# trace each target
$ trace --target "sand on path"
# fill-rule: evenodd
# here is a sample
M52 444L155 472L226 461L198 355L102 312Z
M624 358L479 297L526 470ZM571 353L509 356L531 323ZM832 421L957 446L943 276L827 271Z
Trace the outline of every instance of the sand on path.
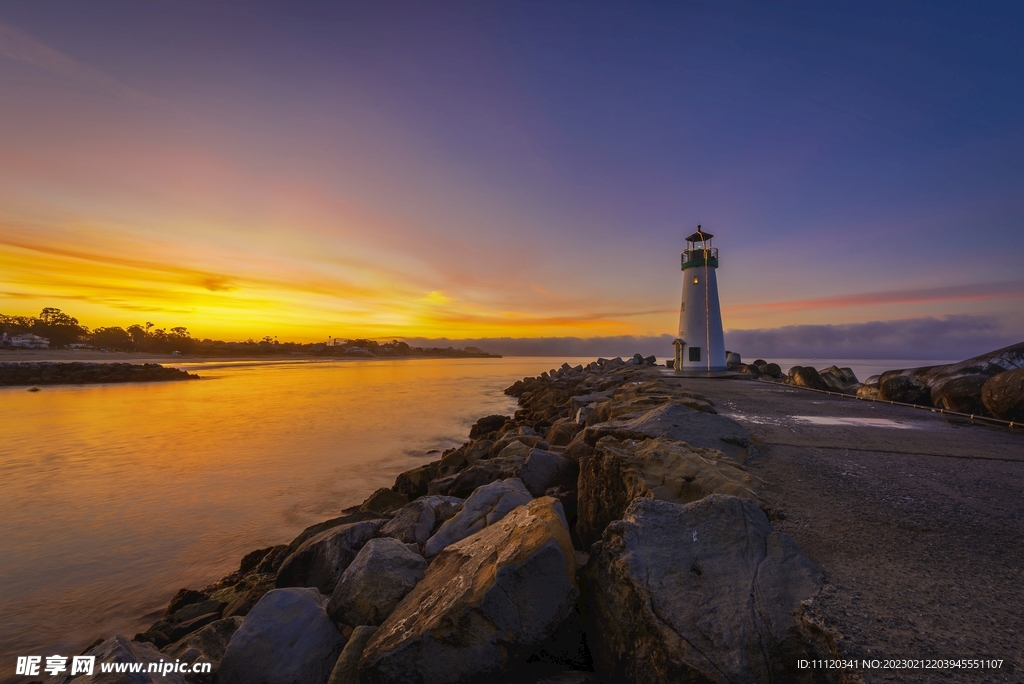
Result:
M751 473L762 479L775 527L788 533L824 573L823 591L810 608L810 615L836 635L839 657L858 659L1004 659L999 670L859 669L849 673L868 682L1024 682L1024 430L982 425L921 410L831 396L786 386L745 380L675 379L670 380L712 398L719 412L743 424L767 447L745 463Z

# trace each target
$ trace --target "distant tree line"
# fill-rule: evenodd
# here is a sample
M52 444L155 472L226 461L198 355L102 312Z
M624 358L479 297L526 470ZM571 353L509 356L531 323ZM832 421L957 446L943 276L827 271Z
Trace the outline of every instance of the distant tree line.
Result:
M101 327L91 330L73 317L56 308L49 307L43 309L38 317L0 315L0 331L12 335L31 333L48 339L51 349L65 348L73 344L85 344L96 349L158 353L179 352L183 354L209 355L213 356L298 354L345 357L361 357L451 356L472 355L457 349L426 348L412 347L403 341L379 342L367 339L333 340L333 344L313 343L279 342L276 337L266 336L258 341L251 338L243 342L228 342L217 340L192 338L186 327L157 328L154 323L134 324L125 328L117 326Z

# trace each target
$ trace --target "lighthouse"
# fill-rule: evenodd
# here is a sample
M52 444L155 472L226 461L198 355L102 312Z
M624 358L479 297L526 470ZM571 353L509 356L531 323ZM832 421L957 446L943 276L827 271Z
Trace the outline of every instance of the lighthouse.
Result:
M697 231L686 238L687 247L681 254L681 266L683 273L683 282L678 337L674 342L675 350L674 369L679 370L719 371L727 369L723 329L716 274L718 263L718 250L710 245L713 235L703 231L698 224Z

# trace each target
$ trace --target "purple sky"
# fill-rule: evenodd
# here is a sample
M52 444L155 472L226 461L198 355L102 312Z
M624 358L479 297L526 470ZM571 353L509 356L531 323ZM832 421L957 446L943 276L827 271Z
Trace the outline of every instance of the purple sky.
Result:
M58 305L93 326L152 320L161 325L184 324L200 336L318 339L327 337L526 338L670 335L677 325L682 240L700 221L721 249L720 285L726 329L734 332L784 328L803 340L802 326L856 326L878 321L905 331L907 356L925 320L941 328L972 326L971 353L1024 337L1024 29L1020 3L739 4L735 3L67 3L0 3L0 313L34 314L43 306Z

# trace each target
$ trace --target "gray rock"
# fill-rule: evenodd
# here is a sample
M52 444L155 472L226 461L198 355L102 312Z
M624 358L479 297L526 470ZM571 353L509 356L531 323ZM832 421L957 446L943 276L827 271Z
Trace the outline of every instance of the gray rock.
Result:
M986 415L990 414L982 401L982 390L989 378L982 375L969 375L956 378L937 385L930 390L930 398L933 406L947 410L969 414Z
M424 556L429 559L440 553L443 549L497 522L514 509L529 502L533 497L518 478L509 478L478 487L451 519L445 522L427 542L424 548Z
M422 578L428 563L418 552L413 551L399 540L386 537L371 540L366 543L343 574L334 591L327 608L328 613L335 621L352 626L365 625L379 625Z
M470 431L470 439L476 439L502 428L507 421L511 420L509 416L497 415L496 414L487 416L478 420L472 427Z
M282 563L277 575L276 587L313 586L329 596L341 575L358 552L367 541L375 536L384 523L383 518L341 525L327 530L307 540Z
M169 660L180 660L191 665L198 663L211 663L211 673L185 673L184 678L188 684L207 684L212 682L231 638L243 622L242 618L237 616L222 619L211 623L162 650Z
M252 610L231 638L219 668L217 679L224 684L325 684L346 641L325 611L327 599L314 588L288 588L274 590L265 595Z
M404 472L398 475L392 489L396 492L411 500L426 494L429 482L437 477L440 462L434 462Z
M401 508L410 501L407 496L389 488L380 488L371 494L363 503L360 508L361 511L367 512L379 515L383 517L393 513Z
M304 529L287 547L289 552L293 552L310 539L330 529L357 522L381 519L380 515L371 512L361 511L354 508L338 517L312 525ZM275 572L280 568L280 562L277 567L268 571ZM259 570L263 573L268 570Z
M685 403L673 401L653 407L635 418L623 420L614 420L596 424L585 429L583 435L587 443L594 445L603 437L610 436L626 439L658 438L684 441L693 446L714 448L734 456L745 456L745 451L736 449L733 442L750 438L750 432L737 422L727 417L694 409ZM729 442L723 441L724 436L730 438Z
M551 636L571 613L578 592L575 582L575 558L561 506L551 497L542 497L514 510L510 515L474 535L446 548L431 564L425 576L372 637L363 652L359 668L362 684L379 684L410 681L425 684L442 684L473 681L491 681L523 661Z
M392 537L404 543L423 546L441 524L452 516L465 500L454 497L432 495L419 498L403 507L398 513L380 529L380 536Z
M560 486L566 489L574 488L578 473L578 464L560 455L540 449L532 449L520 470L519 478L531 494L535 497L543 495L545 491L552 487Z
M592 403L598 402L610 399L613 397L614 392L613 388L608 390L587 394L574 396L570 398L570 410L574 413L580 409Z
M985 383L982 390L982 397L984 404L993 415L1004 420L1015 421L1024 421L1024 370L1013 370L996 375Z
M864 399L880 399L878 384L865 384L856 390L856 397Z
M652 499L634 499L623 519L610 525L592 553L585 572L594 641L590 644L600 670L611 680L637 683L699 681L745 684L773 681L810 681L816 675L796 668L798 658L813 659L825 651L801 624L802 602L816 596L820 588L818 572L786 534L775 532L760 509L749 499L714 494L688 506Z
M567 446L572 440L578 432L580 428L580 424L572 418L562 418L555 422L549 429L546 435L546 439L552 446Z
M879 385L879 398L886 401L892 401L909 404L930 405L930 393L926 385L916 378L902 375L896 375L883 379Z
M101 663L144 663L144 670L149 663L156 663L168 659L151 644L132 641L118 634L87 650L84 655L95 656L94 673L92 677L71 676L71 659L68 660L66 672L52 676L45 680L45 684L65 684L69 682L83 682L88 681L92 684L187 684L180 673L169 672L166 676L156 673L101 673Z
M793 384L797 386L826 391L831 389L814 368L810 367L795 366L789 370L789 375Z
M884 383L888 378L898 375L910 376L921 382L933 393L939 391L943 384L967 376L980 376L987 379L1009 370L1024 369L1024 341L995 351L982 354L954 364L888 371L880 375L880 383Z
M355 627L339 658L327 684L359 684L358 664L363 651L369 640L377 630L377 626L368 626L364 625Z
M608 524L619 519L634 499L647 497L679 503L690 503L715 493L746 497L760 504L752 479L742 467L724 454L713 449L693 447L685 442L660 439L647 439L639 441L604 438L598 444L593 455L581 462L579 482L576 531L585 549L599 539Z
M464 470L452 476L430 482L429 493L463 497L467 496L479 487L500 479L517 478L532 448L517 439L508 444L493 458L479 460Z

